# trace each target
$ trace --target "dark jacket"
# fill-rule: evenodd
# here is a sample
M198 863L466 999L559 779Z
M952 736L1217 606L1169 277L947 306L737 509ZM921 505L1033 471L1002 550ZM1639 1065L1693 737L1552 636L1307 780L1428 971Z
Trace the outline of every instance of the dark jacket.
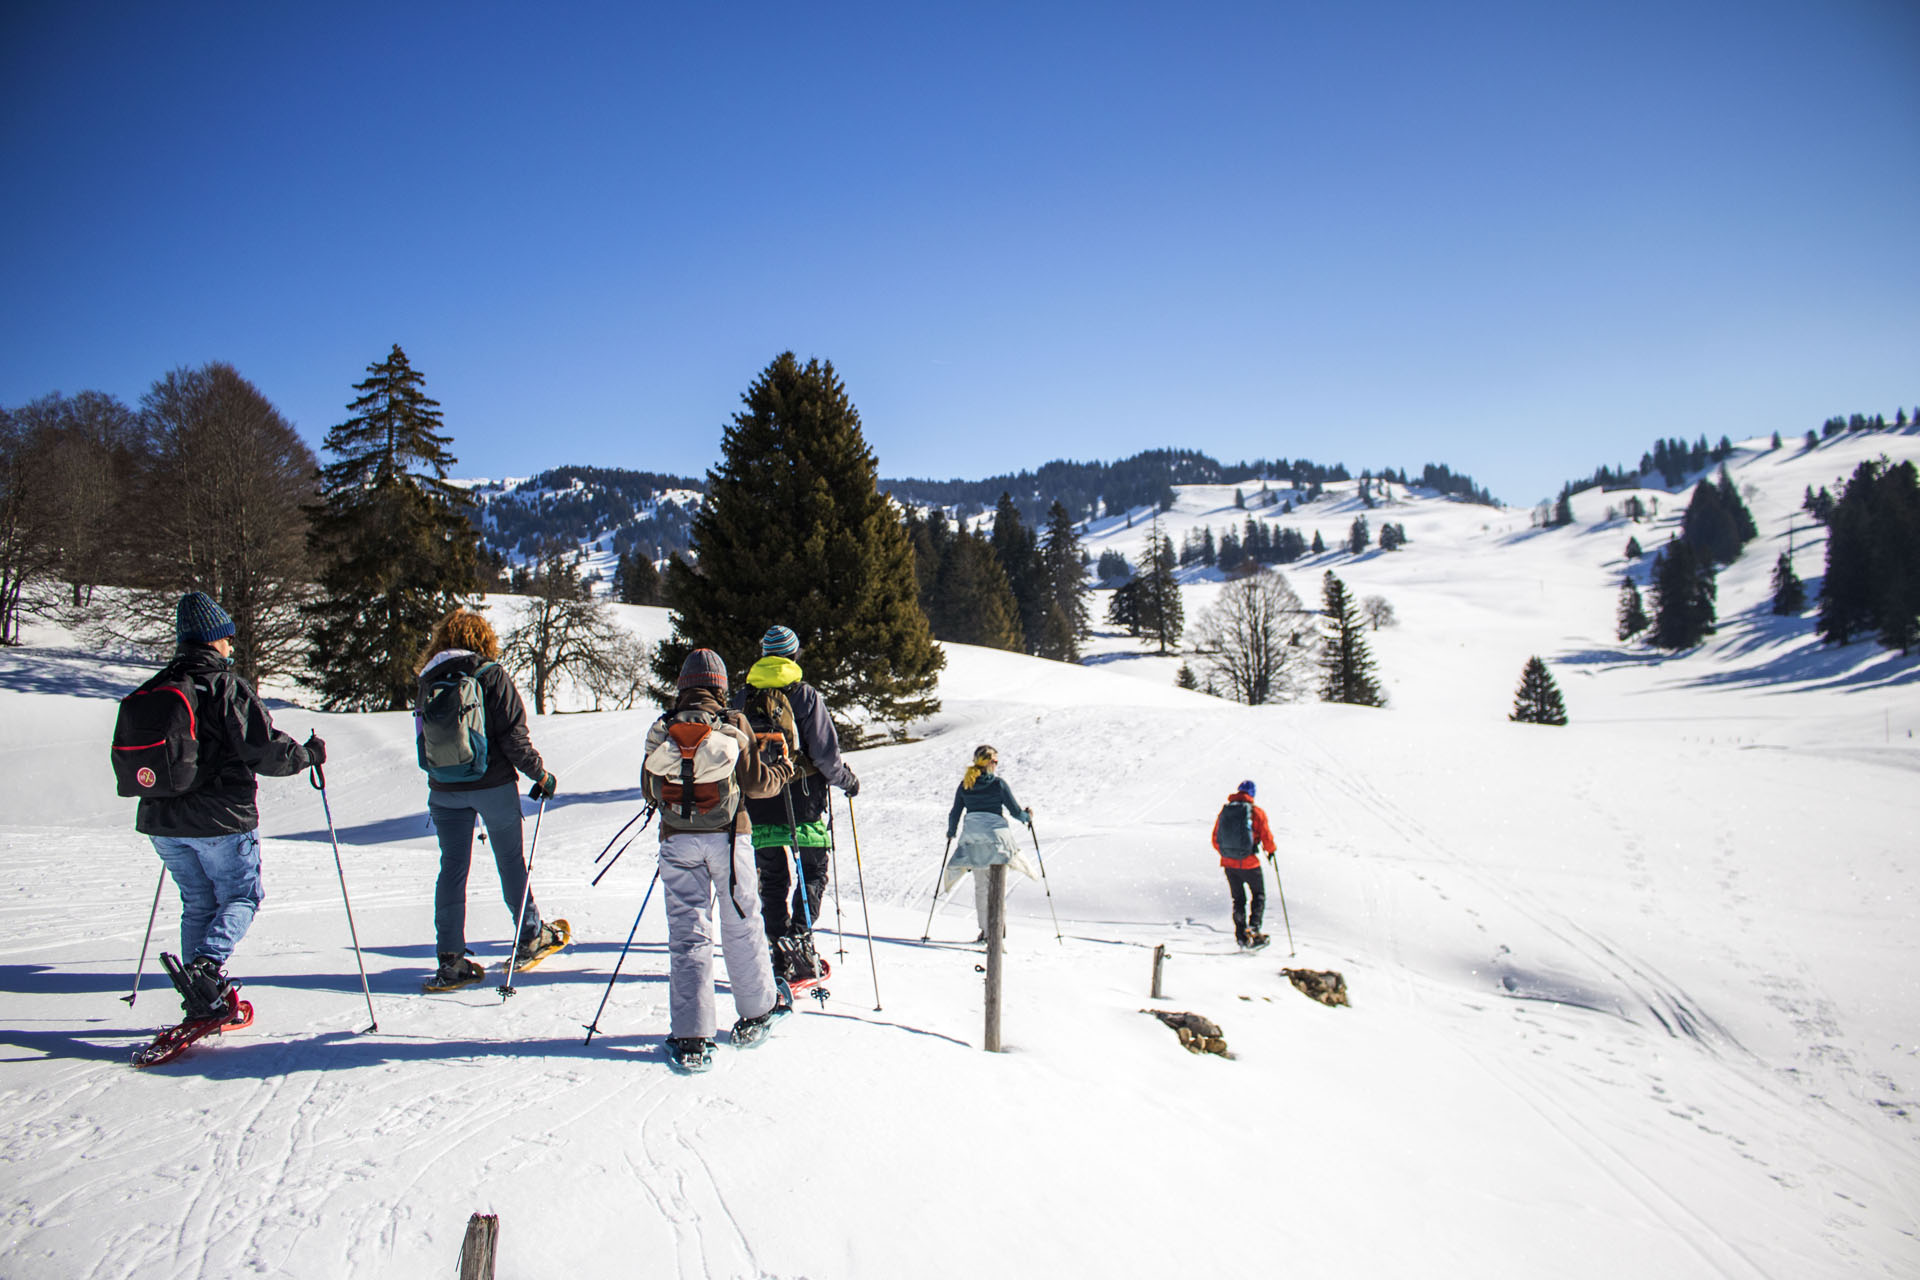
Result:
M824 702L815 689L797 677L788 683L775 683L754 673L775 672L783 667L797 673L800 668L790 660L763 658L748 676L750 686L778 688L786 695L793 712L800 751L816 772L799 771L786 790L793 804L794 822L802 825L819 821L827 809L829 784L846 790L852 783L851 773L841 757L837 734ZM746 808L754 825L786 827L788 820L786 799L777 792L767 800L750 799ZM734 695L731 706L741 709L750 690L743 689Z
M792 766L785 761L766 762L755 748L752 731L742 713L728 709L716 690L704 686L680 691L672 711L691 709L724 716L727 730L735 733L742 747L734 775L745 801L776 795L792 776ZM670 807L658 809L660 840L685 830L677 825ZM650 729L643 758L665 739L664 717ZM738 835L750 835L750 821L746 804L741 804L733 830Z
M469 782L441 782L429 778L430 789L448 791L472 791L514 784L515 769L537 782L545 773L543 761L531 742L524 705L513 681L501 665L466 650L450 650L433 656L420 677L416 700L416 734L418 711L431 681L456 672L478 673L488 740L488 768L480 779Z
M300 773L309 763L306 749L288 734L274 729L267 708L246 681L231 670L231 662L205 643L184 644L166 670L191 677L195 692L195 735L199 744L200 784L187 795L168 798L142 798L136 810L136 830L145 835L169 837L206 837L243 833L259 827L255 774L279 777Z
M1006 781L992 772L983 772L972 788L961 786L956 789L954 802L949 815L948 839L952 839L957 832L963 812L1000 812L1003 808L1009 816L1031 825L1031 813L1019 805Z

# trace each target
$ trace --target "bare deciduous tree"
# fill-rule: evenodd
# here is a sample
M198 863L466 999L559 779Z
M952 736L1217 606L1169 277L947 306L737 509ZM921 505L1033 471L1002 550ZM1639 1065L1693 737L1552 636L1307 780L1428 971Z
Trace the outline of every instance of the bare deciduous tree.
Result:
M156 382L141 402L148 457L136 502L140 538L133 551L136 577L151 589L135 596L136 621L119 623L123 638L163 646L171 643L172 595L190 589L212 594L235 620L235 668L251 681L298 668L304 657L301 605L313 597L305 508L315 497L317 460L268 399L228 363L212 363L197 369L177 369Z
M1196 623L1194 634L1199 643L1210 684L1221 688L1234 699L1251 705L1290 700L1299 692L1299 673L1311 670L1316 652L1314 614L1306 608L1280 572L1263 571L1229 584Z
M603 702L618 710L627 710L648 694L652 646L621 629L611 640L600 662L593 666L584 676L582 682L595 697L595 710L601 709Z
M606 671L625 632L616 625L606 604L593 600L578 578L576 566L559 553L545 556L532 580L532 593L517 623L502 639L501 662L512 671L525 674L531 683L536 715L547 712L559 678L566 675L592 691L596 681L610 679Z
M1393 606L1384 596L1374 595L1365 598L1362 602L1362 613L1374 630L1397 625L1397 616Z

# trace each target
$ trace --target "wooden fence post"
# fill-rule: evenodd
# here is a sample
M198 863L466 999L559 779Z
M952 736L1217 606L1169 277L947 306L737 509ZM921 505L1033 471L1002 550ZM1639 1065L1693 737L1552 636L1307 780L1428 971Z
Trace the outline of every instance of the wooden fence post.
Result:
M474 1213L470 1217L460 1256L459 1280L493 1280L495 1273L495 1251L498 1232L498 1215Z
M1152 971L1151 992L1151 999L1163 999L1162 982L1162 975L1165 956L1165 944L1157 944L1154 950Z
M1006 865L1002 863L988 867L988 899L985 1008L985 1050L996 1053L1001 1051L1002 940L1004 929L1004 898Z

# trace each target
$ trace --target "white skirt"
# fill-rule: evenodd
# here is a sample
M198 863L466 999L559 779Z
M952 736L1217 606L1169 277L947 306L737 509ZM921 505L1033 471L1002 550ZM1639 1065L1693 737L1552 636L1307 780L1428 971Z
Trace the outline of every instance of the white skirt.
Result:
M966 874L974 869L1004 864L1030 878L1039 878L1039 872L1028 855L1028 851L1015 836L1011 824L1001 812L969 812L964 814L956 846L946 865L943 876L942 892L949 890Z

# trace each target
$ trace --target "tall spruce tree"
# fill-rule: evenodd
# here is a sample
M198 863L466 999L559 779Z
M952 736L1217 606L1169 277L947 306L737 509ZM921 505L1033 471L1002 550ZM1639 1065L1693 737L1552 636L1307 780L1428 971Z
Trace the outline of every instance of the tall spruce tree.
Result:
M1566 726L1568 719L1563 697L1546 664L1538 656L1532 656L1525 664L1509 719L1516 722L1556 726Z
M1805 583L1796 574L1790 556L1783 550L1777 559L1771 582L1773 594L1772 609L1777 616L1797 616L1805 609L1806 597Z
M1049 592L1041 557L1034 532L1025 526L1009 493L1003 491L996 506L991 544L1015 596L1025 652L1040 653L1044 645Z
M1378 707L1384 706L1386 699L1374 676L1374 663L1364 637L1364 621L1357 605L1341 579L1329 570L1323 577L1323 618L1325 633L1321 649L1321 697L1323 701Z
M473 593L478 565L478 536L470 517L474 503L466 491L445 481L453 462L438 403L424 394L424 380L397 343L385 359L370 366L349 409L352 417L330 429L323 447L335 459L320 470L320 502L310 510L309 546L319 567L320 598L305 607L312 684L328 709L404 709L412 705L416 686L414 664L434 622Z
M1652 575L1653 604L1650 640L1655 646L1673 651L1699 645L1714 630L1717 587L1713 563L1682 537L1671 541L1656 560Z
M1080 660L1080 640L1090 633L1084 555L1074 523L1064 504L1056 500L1050 507L1041 549L1041 566L1048 599L1040 648L1042 656L1072 662ZM1213 551L1210 538L1203 543L1203 555L1210 561Z
M674 634L659 646L654 665L656 695L670 698L684 655L697 646L719 652L736 682L759 655L758 640L770 624L789 625L800 638L804 671L832 709L860 708L875 719L900 724L937 711L936 676L944 662L918 600L912 547L889 498L877 489L875 462L862 433L859 416L830 363L783 352L754 379L723 437L721 463L708 474L708 495L691 527L696 567L677 560L668 567L665 596L674 613Z
M1631 575L1627 574L1623 578L1617 609L1617 639L1626 641L1646 630L1650 623L1641 594Z
M1018 603L1002 566L985 535L969 532L963 527L951 541L941 561L931 596L930 620L935 634L940 640L1019 652L1024 650Z
M1145 554L1136 579L1140 632L1157 642L1158 652L1165 654L1170 646L1177 646L1184 630L1184 610L1181 591L1176 575L1177 557L1170 538L1161 533L1159 519L1156 513Z

